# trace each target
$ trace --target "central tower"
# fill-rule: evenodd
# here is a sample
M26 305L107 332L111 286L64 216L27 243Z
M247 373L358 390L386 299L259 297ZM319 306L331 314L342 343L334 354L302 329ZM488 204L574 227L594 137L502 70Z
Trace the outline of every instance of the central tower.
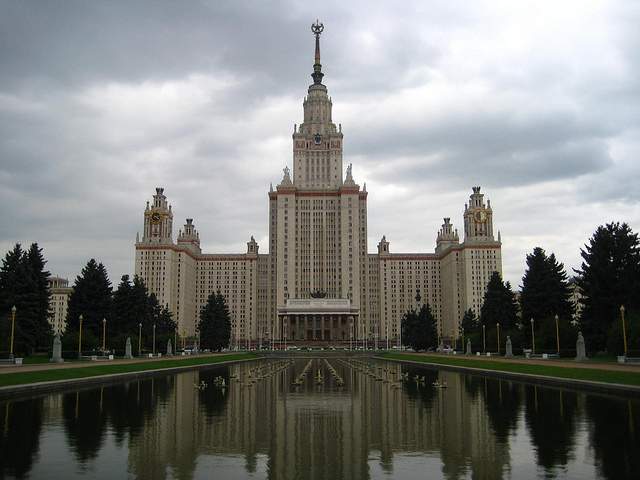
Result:
M304 116L303 122L298 128L294 126L293 141L293 154L294 184L300 189L337 188L342 185L342 133L332 121L332 101L328 95L326 86L322 84L323 74L321 69L320 56L320 36L324 28L323 24L316 22L312 27L312 31L315 36L315 57L314 70L312 74L313 84L308 87L308 93L303 102Z
M367 194L354 182L350 165L343 180L342 148L343 134L332 121L332 102L322 81L323 77L320 55L320 36L324 28L321 23L317 22L310 27L315 37L315 59L312 76L313 81L303 102L304 118L299 127L294 127L293 140L293 176L287 167L282 180L275 190L270 192L270 253L272 290L275 296L271 303L277 308L278 328L276 335L284 335L284 328L290 328L289 336L294 339L341 340L348 339L351 328L358 328L364 293L367 233L366 204Z

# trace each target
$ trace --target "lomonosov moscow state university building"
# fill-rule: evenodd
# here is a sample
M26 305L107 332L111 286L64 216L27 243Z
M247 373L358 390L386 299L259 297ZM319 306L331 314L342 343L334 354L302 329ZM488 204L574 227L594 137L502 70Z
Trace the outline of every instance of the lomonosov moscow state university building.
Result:
M190 218L173 241L173 213L162 188L157 188L152 201L145 209L143 237L136 242L135 272L172 312L182 335L194 335L199 313L211 293L220 291L226 298L232 316L232 341L242 344L287 339L290 343L315 341L326 344L348 341L352 338L397 342L400 336L400 319L407 310L416 307L416 301L429 304L438 321L439 332L444 339L457 338L459 321L469 307L479 314L486 286L491 273L502 269L500 236L494 239L492 208L478 187L474 187L463 214L464 236L462 243L449 218L444 218L433 253L392 253L387 239L382 237L375 253L367 253L367 191L354 181L350 164L343 178L343 132L332 122L332 101L322 80L319 41L320 28L315 27L316 45L313 81L303 102L304 120L293 132L293 173L286 167L280 184L269 192L269 253L261 253L252 236L243 254L214 254L201 252L199 236Z

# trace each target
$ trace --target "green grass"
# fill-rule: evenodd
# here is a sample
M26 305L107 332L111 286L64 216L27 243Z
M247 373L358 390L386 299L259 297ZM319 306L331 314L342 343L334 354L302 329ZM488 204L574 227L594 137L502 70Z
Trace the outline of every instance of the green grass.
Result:
M23 360L23 364L38 364L49 363L49 356L47 355L31 355L33 356L24 357Z
M423 355L416 355L400 353L387 353L380 356L384 358L454 366L476 368L484 370L547 376L552 377L629 385L640 386L640 373L623 371L613 371L595 368L576 368L547 365L500 362L482 359L457 358Z
M0 374L0 386L6 386L19 385L40 382L62 380L91 377L103 375L137 372L176 367L194 366L255 358L253 353L235 353L231 354L173 360L163 360L125 364L103 364L92 366L63 369L55 369L26 372L20 372Z

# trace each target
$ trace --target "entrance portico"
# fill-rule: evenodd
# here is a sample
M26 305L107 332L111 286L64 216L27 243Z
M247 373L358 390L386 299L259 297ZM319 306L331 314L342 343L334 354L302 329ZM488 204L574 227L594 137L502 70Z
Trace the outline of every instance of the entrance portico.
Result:
M359 309L352 307L350 299L309 298L311 299L289 299L284 307L278 308L278 324L283 340L312 342L313 341L335 343L345 342L351 339L355 339L358 331Z

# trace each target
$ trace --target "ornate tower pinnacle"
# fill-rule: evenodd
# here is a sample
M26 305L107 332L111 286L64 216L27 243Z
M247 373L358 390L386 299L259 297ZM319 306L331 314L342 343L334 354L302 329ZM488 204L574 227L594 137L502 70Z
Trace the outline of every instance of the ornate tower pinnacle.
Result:
M315 36L315 56L314 71L312 75L311 75L313 79L315 84L319 85L322 84L322 79L324 75L321 71L320 54L320 45L319 40L320 36L324 29L324 25L317 20L311 27L312 32Z

